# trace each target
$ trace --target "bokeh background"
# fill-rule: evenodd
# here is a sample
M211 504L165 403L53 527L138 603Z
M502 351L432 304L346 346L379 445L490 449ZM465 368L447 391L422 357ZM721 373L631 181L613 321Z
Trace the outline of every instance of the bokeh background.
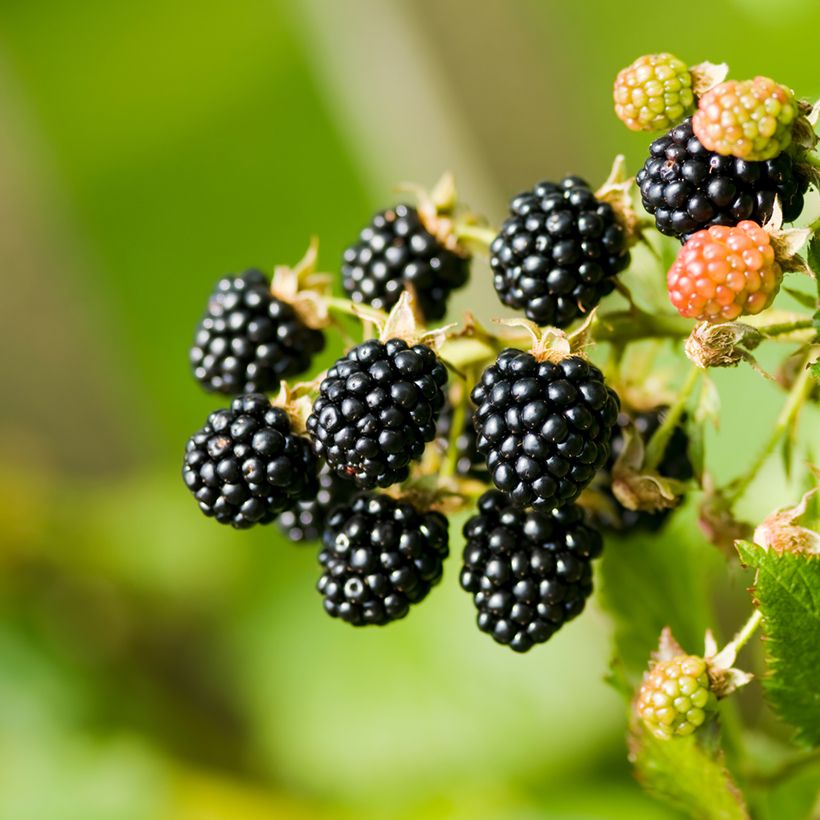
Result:
M624 755L624 703L606 683L612 626L597 604L544 647L520 658L479 634L453 558L440 588L406 620L383 630L353 630L322 613L313 550L289 546L274 527L235 533L201 517L178 476L184 440L220 401L201 392L188 372L187 347L212 285L223 272L298 260L312 234L320 236L322 267L336 270L341 252L374 210L395 201L393 183L410 178L431 185L445 167L456 172L463 198L497 224L510 195L540 179L574 173L602 182L617 151L637 169L648 139L623 130L611 111L610 85L617 70L643 52L671 50L690 62L727 60L736 78L767 73L813 99L820 95L820 70L810 32L820 30L820 7L812 0L691 0L682 4L481 0L239 0L230 4L189 0L0 2L0 818L11 820L211 820L217 818L659 818L671 815L634 784ZM780 401L777 390L746 369L719 374L726 417L742 419L753 401L756 428L765 430ZM749 456L751 427L729 422L708 456L721 479L738 473ZM753 519L792 499L775 462L755 485L743 509ZM499 314L485 266L477 263L471 292L454 298L454 313L469 305L485 317ZM671 550L682 540L708 551L691 525L665 535Z

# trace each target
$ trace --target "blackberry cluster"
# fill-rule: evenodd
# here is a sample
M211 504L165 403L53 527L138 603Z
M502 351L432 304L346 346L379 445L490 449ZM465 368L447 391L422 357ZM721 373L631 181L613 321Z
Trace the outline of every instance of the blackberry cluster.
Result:
M420 602L441 579L444 559L449 555L447 519L438 512L423 512L409 503L383 495L361 493L349 503L334 510L328 520L319 561L324 570L317 587L324 599L325 610L332 616L356 625L382 625L406 616L411 605Z
M426 320L439 320L445 315L449 294L466 283L469 275L469 259L445 247L424 226L416 208L404 203L376 214L369 225L360 232L359 241L344 251L342 271L344 289L353 301L387 311L395 304L407 284L413 285L417 296L419 306Z
M315 496L318 488L316 459L307 439L294 434L287 413L279 408L272 407L268 398L260 394L246 394L233 399L230 407L210 414L205 425L187 441L182 477L205 515L240 529L271 522L282 511L298 502Z
M611 204L597 200L586 181L570 175L559 183L541 182L530 191L518 195L510 202L510 217L506 219L499 234L490 246L490 262L494 275L494 286L502 302L511 307L524 310L527 317L538 324L565 327L597 305L602 298L613 291L615 275L625 269L629 262L626 232L616 220Z
M348 502L356 492L355 485L339 477L324 465L318 474L318 490L315 498L299 502L292 508L282 512L277 519L278 528L293 542L299 543L316 541L320 539L330 512L336 505Z
M478 436L477 448L485 457L493 483L519 507L535 506L548 509L573 501L605 463L610 453L609 439L619 411L619 398L605 383L601 372L592 364L577 356L570 356L556 364L546 361L539 362L532 354L514 349L505 349L495 363L487 368L471 394L477 408L474 421Z
M648 442L662 423L669 408L663 405L649 410L631 413L621 412L612 433L610 458L599 475L601 482L595 489L604 496L604 508L592 507L587 511L596 527L615 532L638 530L656 532L661 529L673 510L660 510L652 512L631 510L621 505L611 490L611 471L624 446L624 431L631 423L644 443ZM686 482L694 477L694 470L688 453L689 441L685 426L686 418L685 413L674 429L657 469L660 476Z
M303 324L291 306L271 295L269 279L259 270L249 270L239 276L221 278L209 301L206 313L199 323L190 353L190 360L195 377L207 390L227 394L275 390L281 380L304 372L310 365L313 355L321 351L325 343L324 334Z
M385 487L405 480L409 473L409 463L421 457L426 443L434 439L438 417L445 400L443 388L447 380L447 371L430 347L420 344L410 347L402 339L391 339L385 343L371 339L354 348L331 367L322 383L307 424L316 452L343 478L354 481L362 488Z
M478 613L477 622L480 629L517 652L525 652L535 644L545 642L565 623L581 613L592 590L591 560L601 554L602 542L600 535L586 524L581 508L573 504L547 511L521 510L509 505L509 501L501 492L489 491L478 502L478 513L467 521L463 530L466 542L463 554L464 565L460 577L461 586L472 594Z
M650 157L636 177L645 209L655 217L656 226L661 233L685 240L695 232L713 225L733 226L746 219L763 224L771 217L776 195L780 197L784 221L791 222L800 215L809 181L786 152L764 162L753 162L708 151L694 135L690 117L650 145Z

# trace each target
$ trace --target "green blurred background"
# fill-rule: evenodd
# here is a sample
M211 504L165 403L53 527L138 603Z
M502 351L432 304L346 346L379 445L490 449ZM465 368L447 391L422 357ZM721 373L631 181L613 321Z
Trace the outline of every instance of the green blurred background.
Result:
M182 443L220 401L202 394L187 370L187 345L214 281L224 272L298 260L312 234L320 235L323 266L335 270L342 250L375 209L394 201L393 183L410 178L430 185L445 167L456 171L463 199L497 223L511 194L537 180L574 172L598 183L620 150L635 170L648 139L623 130L611 111L610 85L617 70L643 52L672 50L689 62L727 60L737 78L767 73L813 99L820 95L820 68L807 37L820 28L820 5L808 0L765 0L679 4L497 0L239 0L230 4L189 0L0 0L0 442L0 819L81 820L260 818L655 818L671 816L633 783L625 757L623 703L605 682L611 626L597 605L543 648L518 658L475 630L471 602L457 587L457 556L429 601L390 629L355 631L326 617L313 587L317 574L313 550L288 546L275 528L233 532L201 517L179 478ZM719 374L725 413L736 418L753 394L757 423L765 430L781 398L746 369ZM739 473L750 430L730 422L709 455L721 479ZM775 464L747 500L747 514L757 518L790 497ZM471 291L454 299L454 314L469 304L485 317L499 313L484 264L477 264Z

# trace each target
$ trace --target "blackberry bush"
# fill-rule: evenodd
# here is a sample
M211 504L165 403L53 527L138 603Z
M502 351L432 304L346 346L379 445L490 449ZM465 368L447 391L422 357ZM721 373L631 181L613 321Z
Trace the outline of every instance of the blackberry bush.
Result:
M356 626L385 624L405 617L412 605L420 602L441 579L444 559L449 555L447 519L439 512L426 512L405 501L369 493L361 493L350 502L335 509L330 515L323 536L319 561L324 571L317 585L328 614Z
M487 368L471 394L477 408L474 421L478 436L477 449L484 455L491 478L496 487L509 495L512 502L521 507L534 506L547 509L573 501L605 463L609 455L609 439L618 415L619 403L617 396L605 383L600 370L579 356L570 356L556 363L538 360L530 353L511 348L503 351L494 364Z
M715 153L706 149L694 134L691 117L689 118L650 145L650 155L636 177L644 208L654 216L657 228L661 233L685 240L694 233L714 225L733 226L746 219L763 225L771 218L776 196L781 202L784 222L792 222L801 214L809 181L808 176L786 152L761 163Z
M495 289L504 305L523 310L528 318L538 324L563 328L594 307L615 288L614 277L628 265L627 232L617 220L612 205L597 199L587 183L578 177L570 176L557 183L541 182L531 190L518 195L510 202L510 214L489 249Z
M247 394L233 400L230 407L210 414L205 425L190 438L186 446L183 470L184 480L205 515L240 529L271 522L279 513L300 501L315 497L318 490L317 463L307 439L295 434L287 413L281 408L271 406L269 399L263 394Z

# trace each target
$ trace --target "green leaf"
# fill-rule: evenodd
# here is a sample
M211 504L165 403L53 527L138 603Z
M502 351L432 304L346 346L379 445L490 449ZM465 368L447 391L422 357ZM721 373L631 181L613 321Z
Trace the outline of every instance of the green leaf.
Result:
M820 381L820 360L810 365L809 367L811 375L818 381ZM820 329L817 331L820 332Z
M799 741L815 746L820 744L820 690L817 683L820 666L820 556L795 553L779 553L742 540L736 545L742 562L756 570L754 594L756 604L764 615L763 627L766 637L767 662L770 674L763 680L763 686L772 705L782 719L796 728Z
M743 796L725 766L722 753L719 747L716 726L709 727L692 736L668 739L658 739L638 724L632 727L630 738L630 759L635 769L636 776L648 792L680 809L690 816L711 820L734 820L749 817Z
M810 310L816 310L818 299L814 296L790 287L784 287L783 290L788 293L799 303Z

